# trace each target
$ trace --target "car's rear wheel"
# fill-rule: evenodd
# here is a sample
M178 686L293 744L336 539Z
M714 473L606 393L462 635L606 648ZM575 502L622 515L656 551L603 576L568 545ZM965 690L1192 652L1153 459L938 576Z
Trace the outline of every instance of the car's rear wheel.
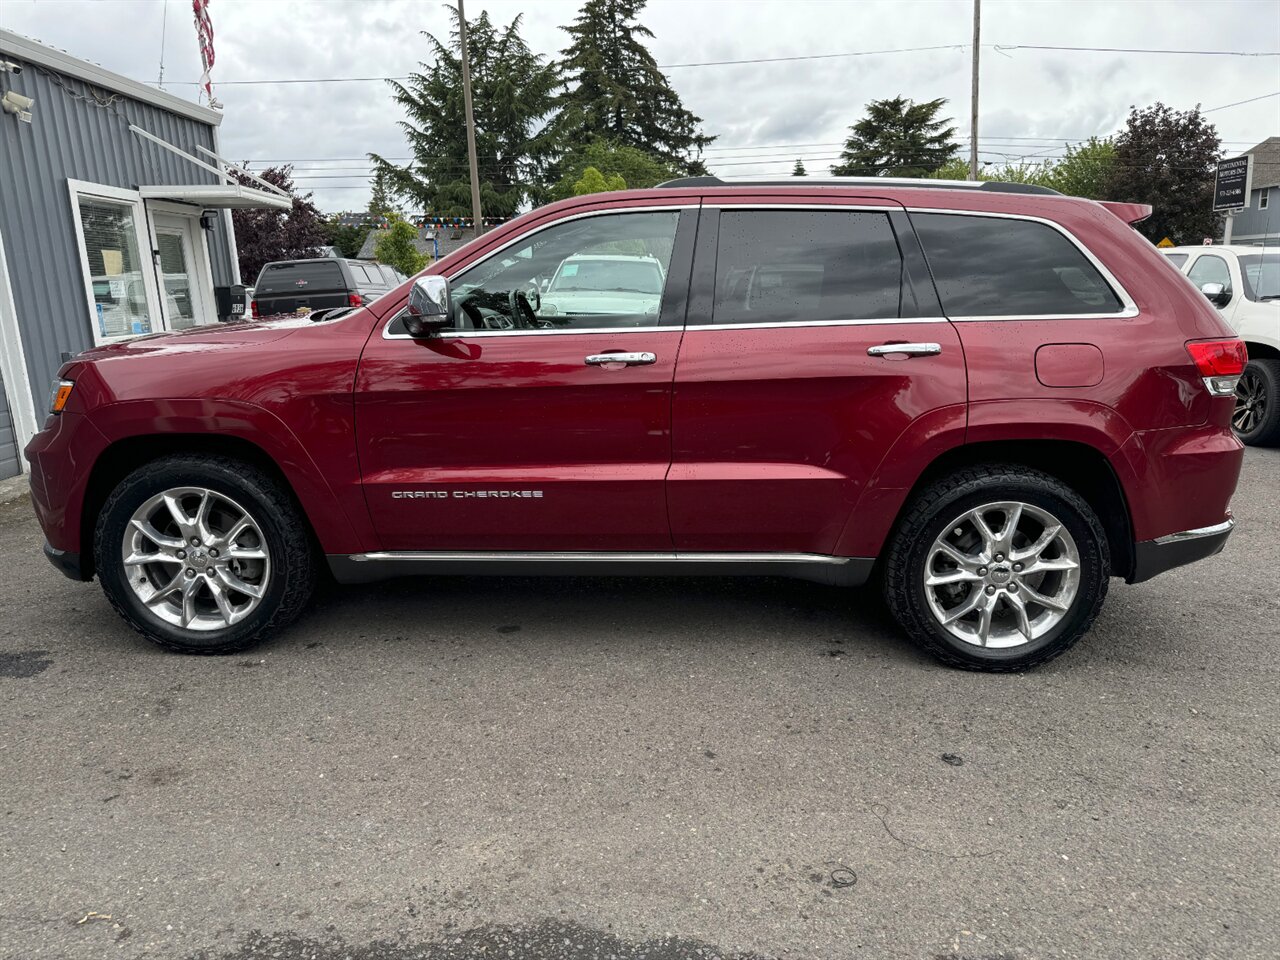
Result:
M213 654L242 650L293 619L309 599L315 576L313 552L303 517L290 496L274 478L253 465L217 456L172 456L145 465L122 480L101 508L95 536L95 563L106 596L127 621L149 639L167 648L190 653Z
M885 566L885 593L889 606L906 631L939 659L960 668L997 671L1023 670L1057 657L1081 638L1093 622L1105 596L1111 570L1106 535L1091 507L1069 487L1045 473L1020 466L994 466L963 469L928 488L914 501L896 530Z
M1244 444L1259 446L1272 446L1280 444L1280 359L1261 359L1248 362L1238 382L1232 422L1234 431Z

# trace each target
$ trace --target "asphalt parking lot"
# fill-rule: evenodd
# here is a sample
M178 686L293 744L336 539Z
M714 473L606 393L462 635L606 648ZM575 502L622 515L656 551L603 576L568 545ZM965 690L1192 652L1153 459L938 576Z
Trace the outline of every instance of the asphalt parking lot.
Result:
M787 581L441 580L329 589L295 628L253 653L218 659L179 657L152 648L117 619L96 586L66 582L40 556L41 537L25 499L0 506L0 957L340 960L587 958L1275 958L1280 943L1280 451L1249 450L1235 508L1240 524L1224 555L1133 588L1116 583L1097 627L1076 650L1029 676L985 676L942 669L900 638L873 595Z

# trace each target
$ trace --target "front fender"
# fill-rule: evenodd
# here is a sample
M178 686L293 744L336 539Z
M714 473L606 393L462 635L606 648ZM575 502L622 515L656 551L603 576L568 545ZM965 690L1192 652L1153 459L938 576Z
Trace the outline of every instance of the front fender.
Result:
M105 454L112 444L141 437L182 435L232 437L257 447L279 468L300 503L326 553L352 553L376 549L360 484L353 443L350 456L323 471L293 431L275 414L259 406L241 401L201 398L124 401L97 407L87 417L109 446L99 453Z

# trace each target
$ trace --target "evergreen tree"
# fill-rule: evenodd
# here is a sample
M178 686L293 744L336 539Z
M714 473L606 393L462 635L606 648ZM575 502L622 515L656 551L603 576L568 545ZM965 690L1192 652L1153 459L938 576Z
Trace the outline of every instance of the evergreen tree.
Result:
M716 138L701 133L701 119L686 109L642 40L654 34L636 20L646 0L586 0L573 24L564 28L573 41L562 53L565 90L557 102L562 111L554 128L562 143L582 143L600 138L646 151L684 175L706 174L700 152Z
M392 199L387 174L383 169L376 169L371 182L371 197L368 212L375 221L386 218L396 212Z
M558 81L557 67L532 52L520 35L521 15L505 27L496 26L485 11L467 24L481 198L486 216L513 217L524 202L537 198L551 155L553 139L544 124L553 107ZM455 25L448 45L426 32L430 59L404 84L392 80L393 100L405 109L408 119L400 123L408 138L414 160L402 168L375 154L369 154L376 172L384 176L388 190L430 215L468 216L472 213L457 11L452 7Z
M792 177L803 177L808 175L802 159L797 158L792 173Z
M873 102L867 105L865 118L852 126L842 154L842 163L831 168L835 176L879 176L924 177L945 164L955 156L959 148L952 140L955 130L949 119L938 119L938 113L947 101L941 98L918 104L901 97Z

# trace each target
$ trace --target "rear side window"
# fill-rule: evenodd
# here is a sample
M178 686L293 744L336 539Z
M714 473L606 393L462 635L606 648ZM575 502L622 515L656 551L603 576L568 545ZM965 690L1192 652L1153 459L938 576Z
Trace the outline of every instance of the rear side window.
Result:
M1029 220L947 214L911 214L911 218L929 263L945 313L951 317L993 317L1113 314L1123 310L1119 298L1088 258L1063 234L1049 225Z
M255 287L255 295L260 296L267 294L332 291L345 289L346 285L339 265L332 261L317 260L294 263L268 264L262 269Z
M723 211L720 217L713 324L805 322L898 318L902 281L902 259L887 214L875 212L788 210Z

